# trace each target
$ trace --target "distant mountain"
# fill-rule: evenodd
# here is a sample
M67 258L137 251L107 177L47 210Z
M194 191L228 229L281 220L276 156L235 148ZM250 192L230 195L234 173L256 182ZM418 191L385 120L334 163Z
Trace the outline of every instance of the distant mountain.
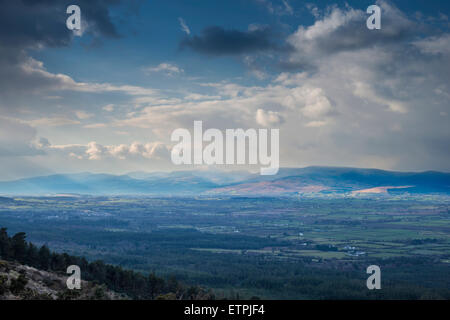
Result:
M197 194L206 190L216 187L217 185L203 178L190 175L184 175L173 177L157 176L144 179L136 179L126 175L119 176L106 174L95 174L84 173L80 174L59 174L47 176L29 178L12 181L0 182L0 194L17 195L78 194L105 195L148 195Z
M13 203L14 201L14 199L6 197L1 197L0 195L0 203L4 204L7 203Z
M431 193L450 194L450 173L446 173L430 171L426 172L396 172L373 169L368 169L333 167L308 167L304 168L282 168L276 176L263 176L246 172L226 172L210 170L200 171L178 171L167 173L156 173L134 172L127 175L94 174L90 173L68 174L61 174L23 179L12 181L0 182L0 194L11 195L87 194L94 195L202 195L234 195L257 196L307 194L374 194L400 193L425 194ZM0 201L10 201L6 198L1 198Z
M246 171L228 171L230 172L215 170L203 170L201 171L184 171L162 172L156 172L152 173L144 172L132 172L127 174L129 177L137 179L148 180L159 178L160 179L176 179L182 177L195 177L204 179L216 184L221 185L245 181L254 175Z
M412 172L397 172L374 169L345 168L340 167L308 167L304 168L290 168L280 169L276 176L255 176L247 181L217 188L210 192L218 194L259 195L285 195L303 193L317 193L326 194L335 193L339 194L348 193L356 194L385 193L437 193L450 194L450 173L444 173L431 171L418 173Z

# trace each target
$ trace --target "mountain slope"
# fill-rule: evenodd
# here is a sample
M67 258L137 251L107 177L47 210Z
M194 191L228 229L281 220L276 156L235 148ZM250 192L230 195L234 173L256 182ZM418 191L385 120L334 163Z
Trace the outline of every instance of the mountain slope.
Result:
M450 173L432 172L397 172L374 169L344 168L334 167L308 167L304 168L282 168L276 176L262 176L245 172L191 171L180 171L168 173L155 173L135 172L128 175L93 174L89 173L69 174L61 174L23 179L12 181L0 182L0 194L15 195L79 194L98 195L148 195L171 196L188 196L204 194L225 195L248 195L252 196L281 195L291 195L300 193L341 194L354 193L399 193L426 194L431 193L450 194ZM9 201L6 197L1 201Z
M37 195L67 193L99 195L133 195L156 194L162 195L179 194L195 194L211 188L216 187L216 184L198 176L160 177L150 177L146 179L137 179L124 175L118 176L106 174L95 174L83 173L81 174L61 174L23 179L12 181L0 182L0 193L5 194Z
M297 169L281 169L278 175L274 176L274 178L265 176L256 177L243 183L239 183L214 189L210 193L221 194L260 195L284 195L300 193L372 193L388 192L429 193L437 193L450 194L450 174L438 172L397 172L374 169L344 168L326 167L309 167Z
M450 194L450 173L432 172L410 173L412 172L396 172L373 169L345 168L332 167L309 167L297 169L280 169L279 174L273 177L267 176L258 176L245 182L217 188L210 193L222 194L257 195L284 195L298 193L356 193L360 192L369 193L372 188L375 194L380 191L373 188L380 188L389 192L428 193L437 193Z

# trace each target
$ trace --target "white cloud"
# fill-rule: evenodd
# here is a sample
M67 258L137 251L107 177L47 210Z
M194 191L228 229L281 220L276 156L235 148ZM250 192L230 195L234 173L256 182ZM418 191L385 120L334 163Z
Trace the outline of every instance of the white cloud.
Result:
M388 99L374 93L370 85L371 84L360 82L354 81L354 88L355 86L354 94L358 96L363 99L372 101L378 104L387 106L390 111L403 114L408 112L407 106L403 102L396 100Z
M283 6L284 4L285 11L287 14L292 15L294 12L292 7L287 0L282 0Z
M332 54L343 52L353 52L362 49L373 48L378 46L385 47L398 44L412 36L418 28L414 22L406 17L403 13L386 1L380 0L376 3L381 7L383 14L383 25L389 26L373 32L366 27L367 14L363 10L351 8L347 6L345 10L337 7L331 7L326 15L322 17L317 14L315 24L306 27L301 25L288 39L288 42L296 48L296 52L291 55L289 62L293 64L303 64L307 65Z
M450 34L446 33L439 36L435 36L426 38L418 41L413 42L414 45L421 49L422 52L432 54L450 54Z
M280 125L284 120L281 115L277 112L270 111L266 111L262 109L258 109L256 113L256 122L261 125L265 127L271 127L276 125Z
M323 89L319 88L301 87L299 90L300 99L304 100L305 105L301 110L303 115L309 118L319 118L328 114L333 109L329 100L325 95ZM297 89L295 93L297 94Z
M185 72L184 71L184 70L173 64L168 63L166 62L167 63L162 63L158 65L159 66L145 68L144 71L148 73L157 72L162 72L169 76L171 76Z
M55 153L61 156L67 156L81 160L101 161L102 160L107 161L108 159L131 160L140 158L143 159L162 159L166 161L169 160L169 147L160 142L144 143L134 142L130 145L126 144L112 145L103 145L97 142L93 141L85 145L81 144L55 145L46 144L41 146L43 150L49 153Z
M155 95L159 93L159 90L130 85L117 85L106 83L99 83L77 82L67 75L61 74L54 74L47 71L42 62L34 59L30 57L23 63L20 66L23 72L29 76L34 76L40 78L39 82L42 83L36 88L50 90L63 90L95 93L104 92L122 92L131 95ZM168 64L160 64L161 68L167 67L169 71L177 72L182 70Z
M284 86L296 86L300 85L306 81L304 80L307 80L308 75L306 72L302 72L294 73L282 72L284 73L279 74L275 80L274 81L275 83L279 83L283 85Z
M105 105L102 109L108 112L110 112L114 111L114 104L107 104L109 105Z
M90 142L87 146L87 148L85 152L88 156L89 160L99 160L103 157L107 150L106 148L99 144L95 142Z
M382 168L407 170L428 169L450 170L450 153L448 147L450 129L448 125L450 69L448 34L424 37L421 33L409 38L414 29L408 30L404 27L413 24L394 8L386 7L384 25L392 25L377 36L356 28L360 23L365 26L366 13L347 7L343 9L332 8L324 14L317 12L315 23L310 26L300 26L288 39L296 50L288 57L293 66L305 66L298 73L294 67L259 85L246 85L245 79L201 83L191 82L192 86L167 91L124 84L78 82L68 76L48 72L40 61L31 59L22 65L22 71L34 79L45 79L45 90L59 90L61 108L47 116L38 118L32 108L20 115L24 120L16 121L27 134L21 139L22 151L15 154L36 153L36 149L49 154L62 163L61 157L69 158L76 163L97 163L98 170L120 164L125 168L141 160L145 169L148 160L164 159L158 166L171 165L167 155L171 130L181 127L191 129L194 120L203 120L204 128L252 128L257 124L265 127L280 126L281 165L336 165L377 166ZM101 101L98 106L107 112L96 113L98 123L79 123L90 115L78 113L75 119L73 109L64 108L66 89L81 94L115 93L113 99ZM79 144L53 145L38 141L29 148L30 141L36 141L36 130L30 126L37 127L38 132L56 142L61 134L69 142L84 142ZM163 63L146 70L175 75L184 72L177 65ZM138 143L141 137L159 143ZM126 95L124 101L116 100L117 93ZM98 110L93 108L83 105L84 110ZM104 128L101 130L84 130L84 128ZM65 125L75 125L71 127L57 128ZM188 89L198 85L198 90Z
M259 3L267 9L269 13L279 15L279 16L286 15L293 15L294 11L292 7L287 0L281 0L281 4L276 3L270 0L254 0Z
M417 50L410 54L412 39L405 35L407 25L414 25L394 8L386 7L387 21L399 18L392 30L371 42L369 36L363 32L355 39L348 38L351 30L366 14L350 8L340 10L333 9L310 27L300 27L290 40L296 41L297 52L292 55L292 62L305 61L312 67L306 71L281 73L269 84L262 86L248 86L231 82L206 83L200 84L218 94L200 95L195 102L195 94L176 103L144 108L124 119L120 119L114 124L121 126L160 129L168 136L172 130L178 127L191 128L193 120L203 120L205 127L223 128L252 127L256 119L258 125L268 126L280 121L281 162L290 165L337 165L376 166L387 169L413 170L434 168L449 169L450 155L445 145L450 137L450 129L442 113L448 110L449 62L445 55L434 54L430 57L428 52ZM446 51L439 46L439 52ZM161 128L162 122L166 128Z
M94 116L94 114L85 112L86 111L76 111L75 113L78 119L83 120L88 119Z
M321 12L320 14L320 10L315 4L311 3L307 3L306 6L307 8L310 12L316 19L320 18Z
M65 117L67 116L57 116L55 117L46 117L30 120L24 120L23 122L28 124L34 127L55 127L59 126L76 125L81 123L77 120L75 120Z
M48 141L44 140L40 141L41 140L36 141L36 130L32 127L20 120L2 117L0 115L0 158L5 157L30 156L41 154L43 154L39 147L39 144L45 145Z
M310 127L315 128L325 126L327 123L327 121L313 121L306 123L306 127Z
M190 93L183 98L186 100L197 100L195 101L202 100L212 100L221 99L221 96L217 95L207 95L195 93ZM181 102L179 99L177 102Z
M91 123L93 124L89 124L82 126L85 128L91 129L106 128L107 126L107 124L103 123Z
M187 25L183 18L179 17L181 18L178 18L178 20L180 24L181 30L188 35L192 34L191 33L190 29Z

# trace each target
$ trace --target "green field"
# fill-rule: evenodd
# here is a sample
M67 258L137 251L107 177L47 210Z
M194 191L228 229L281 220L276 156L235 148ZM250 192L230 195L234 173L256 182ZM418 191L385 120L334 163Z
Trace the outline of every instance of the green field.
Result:
M228 297L255 295L270 298L335 298L329 291L340 290L339 297L370 298L389 298L429 295L431 289L438 296L445 296L450 288L450 201L448 197L416 197L405 198L350 198L328 199L227 197L212 199L197 198L79 197L16 198L0 205L0 226L8 228L10 233L25 231L35 244L46 244L54 250L84 256L91 260L99 259L144 273L153 271L162 276L174 275L187 283L209 287ZM383 266L384 279L391 281L381 297L365 291L366 274L365 268L372 264ZM311 288L310 282L318 284ZM327 283L333 284L329 290Z

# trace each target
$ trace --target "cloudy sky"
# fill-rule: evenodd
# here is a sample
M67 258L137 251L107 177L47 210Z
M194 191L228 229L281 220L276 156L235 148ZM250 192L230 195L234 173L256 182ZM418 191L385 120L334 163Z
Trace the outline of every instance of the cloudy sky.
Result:
M351 166L410 171L433 170L450 171L450 2L411 0L300 1L288 0L179 1L61 0L0 0L0 180L62 172L78 172L83 171L121 173L139 170L150 171L181 169L172 167L170 159L170 133L177 128L193 128L193 120L203 120L203 128L280 128L280 165L300 167L310 165ZM81 7L82 29L76 33L66 28L66 9L72 3ZM382 9L382 30L367 30L367 6L377 3Z

